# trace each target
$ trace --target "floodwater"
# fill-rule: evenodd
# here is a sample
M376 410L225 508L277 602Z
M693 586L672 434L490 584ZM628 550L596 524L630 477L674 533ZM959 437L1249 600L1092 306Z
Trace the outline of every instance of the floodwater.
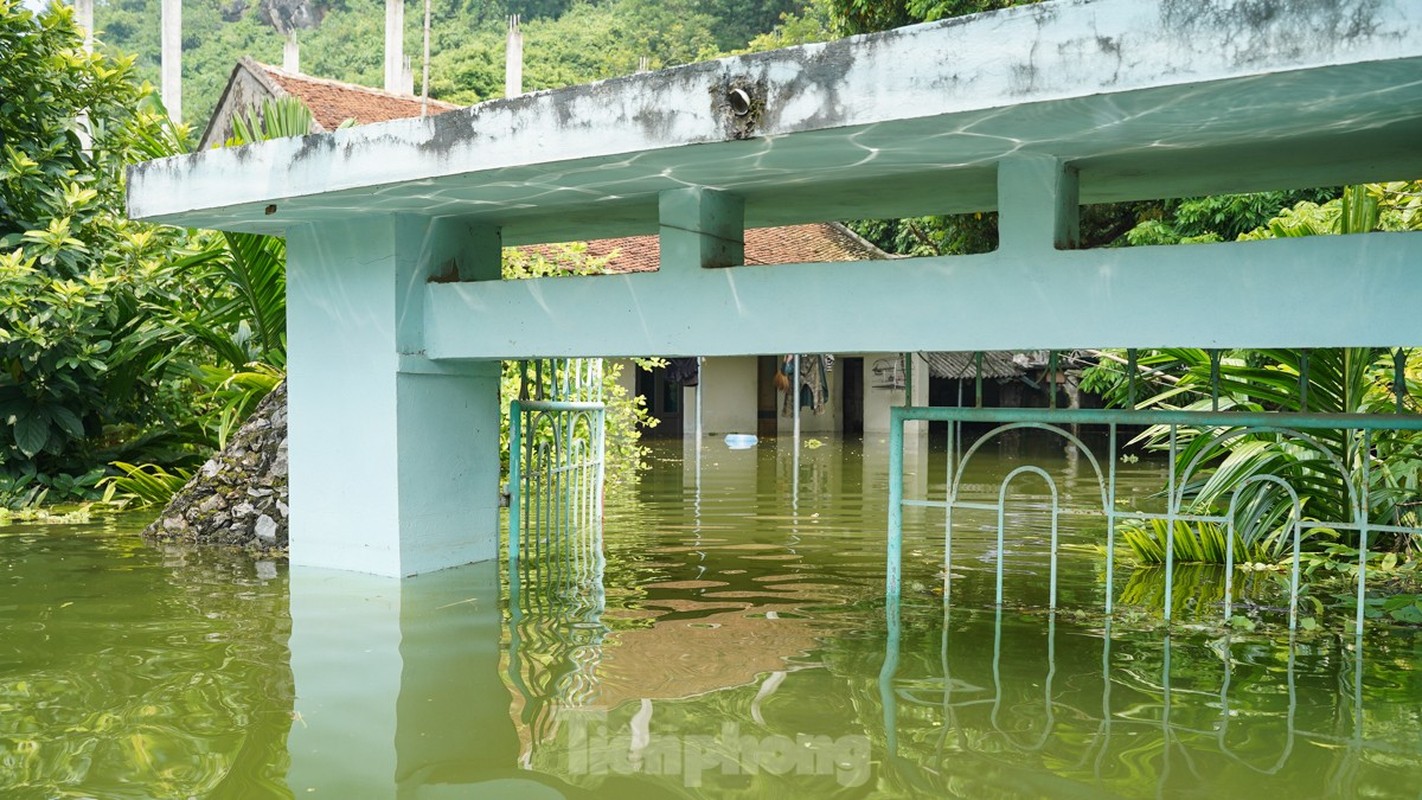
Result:
M955 517L950 607L943 604L942 512L913 508L907 518L901 607L887 618L883 580L888 457L882 441L804 449L797 474L789 447L732 451L713 438L697 457L677 445L656 447L652 474L608 499L604 564L540 562L518 574L513 601L497 564L474 565L401 582L147 545L136 540L137 518L78 526L0 526L0 798L335 797L339 798L1056 797L1422 797L1422 635L1402 630L1373 629L1358 645L1350 631L1233 633L1192 622L1219 612L1207 600L1166 634L1155 611L1124 605L1107 626L1097 518L1063 515L1057 612L1049 612L1049 517L1043 483L1014 481L1005 513L1004 605L995 607L996 514ZM1015 465L1038 463L1057 479L1065 507L1099 491L1088 465L1031 441L982 454L964 484L987 498ZM908 496L942 493L943 458L923 447L909 462ZM1119 489L1129 502L1150 503L1158 467L1122 464ZM1151 578L1119 564L1116 596L1150 597Z

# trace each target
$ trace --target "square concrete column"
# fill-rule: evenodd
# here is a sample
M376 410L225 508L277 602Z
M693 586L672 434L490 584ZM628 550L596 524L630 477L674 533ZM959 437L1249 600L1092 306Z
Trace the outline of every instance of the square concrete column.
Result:
M289 435L292 563L401 577L495 557L498 543L499 419L499 362L429 362L422 354L425 288L429 279L498 276L499 250L497 232L415 216L387 216L298 227L288 232Z
M659 234L660 266L662 270L702 267L707 268L736 266L744 264L744 198L730 193L699 187L663 191L659 195Z
M1025 254L1036 252L1077 249L1080 245L1079 214L1079 181L1077 169L1053 156L1040 154L1020 154L1005 159L998 164L999 250L1006 252Z

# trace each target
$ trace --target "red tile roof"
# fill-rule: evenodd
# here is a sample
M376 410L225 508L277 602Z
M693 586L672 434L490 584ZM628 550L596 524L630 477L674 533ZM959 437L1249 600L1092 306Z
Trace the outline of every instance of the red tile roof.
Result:
M835 222L807 224L745 230L745 255L747 264L776 264L868 260L888 258L887 254ZM587 241L587 255L594 257L614 256L606 269L614 273L651 272L659 268L659 241L656 235L638 236ZM521 248L551 258L558 256L553 245L534 245Z
M357 125L419 116L421 107L420 99L347 83L287 72L272 66L255 62L285 93L300 100L309 108L318 124L325 130L334 130L347 119L353 119ZM436 114L455 109L461 106L430 99L428 112Z

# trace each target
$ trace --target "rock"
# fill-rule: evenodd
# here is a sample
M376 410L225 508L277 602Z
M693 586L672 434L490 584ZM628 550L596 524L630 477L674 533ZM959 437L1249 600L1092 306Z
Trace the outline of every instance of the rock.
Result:
M262 401L247 422L232 435L226 448L205 462L191 481L178 492L159 518L144 531L145 536L156 540L231 546L266 553L282 554L287 545L289 524L286 413L286 388L284 382Z

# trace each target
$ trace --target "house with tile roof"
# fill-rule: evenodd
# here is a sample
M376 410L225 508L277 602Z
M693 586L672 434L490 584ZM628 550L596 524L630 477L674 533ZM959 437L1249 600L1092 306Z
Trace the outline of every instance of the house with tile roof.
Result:
M660 421L651 436L679 437L694 430L694 411L699 391L704 434L751 433L772 437L792 429L791 405L775 382L784 358L781 354L706 359L690 378L684 369L641 370L627 363L622 376L630 393L643 396L652 415ZM825 360L823 402L804 406L800 429L807 434L858 434L887 432L890 406L903 404L907 390L914 392L914 404L928 404L932 383L935 403L953 405L952 394L975 380L978 366L971 354L929 353L913 355L910 377L902 354L848 353ZM200 150L221 145L233 135L233 118L272 99L296 97L312 112L312 133L331 131L348 123L359 125L420 116L422 103L418 97L308 75L268 65L244 56L238 61L201 138ZM884 260L893 258L840 223L826 222L745 230L744 262L746 266ZM587 256L607 260L606 271L616 274L656 272L661 258L657 234L591 240L585 243ZM1043 365L1027 354L987 353L981 364L983 377L991 380L992 399L1001 399L1011 406ZM559 246L534 244L520 247L556 260ZM456 105L430 99L427 112L437 114L456 109ZM866 316L893 311L865 309ZM802 302L802 298L785 298L786 303ZM855 324L873 324L871 318ZM825 320L830 326L843 321Z
M233 117L250 109L260 109L264 101L288 97L299 99L311 112L313 117L312 134L334 130L349 120L358 125L420 116L422 100L416 96L398 94L348 83L291 72L259 62L244 55L235 66L199 143L200 151L221 145L233 136ZM429 114L437 114L460 107L456 105L431 99L428 103Z

